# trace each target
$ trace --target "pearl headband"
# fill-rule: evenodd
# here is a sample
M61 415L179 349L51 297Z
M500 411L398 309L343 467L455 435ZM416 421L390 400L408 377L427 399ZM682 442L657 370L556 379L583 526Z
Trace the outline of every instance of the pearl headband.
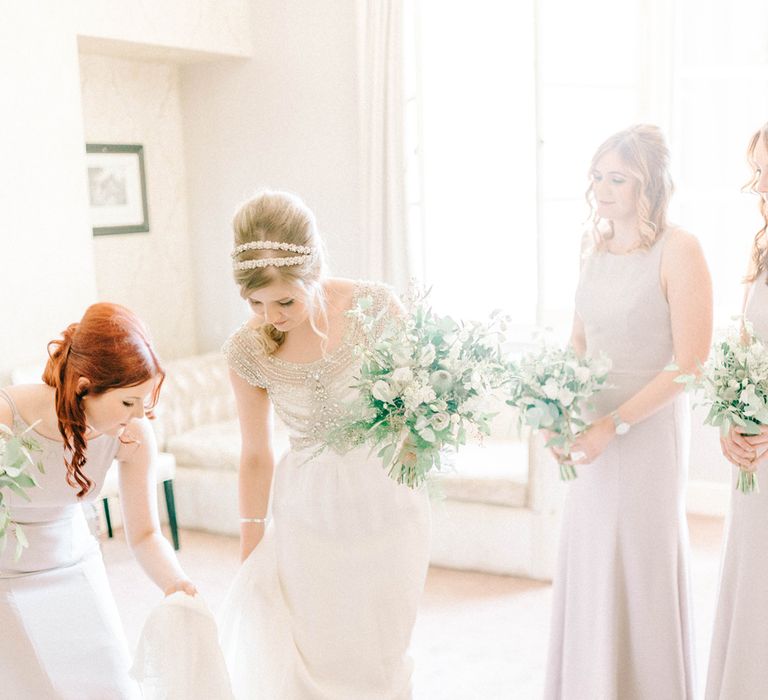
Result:
M277 267L299 265L310 260L315 256L316 252L312 247L273 241L253 241L236 246L231 255L235 259L240 253L251 250L279 250L288 252L299 253L295 256L272 257L239 261L235 261L233 265L235 270L240 270L260 268L271 266Z

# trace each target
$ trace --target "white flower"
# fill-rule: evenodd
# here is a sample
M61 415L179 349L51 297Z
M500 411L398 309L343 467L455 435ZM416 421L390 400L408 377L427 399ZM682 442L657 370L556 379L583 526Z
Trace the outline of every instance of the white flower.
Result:
M453 379L450 373L444 369L434 371L430 374L429 381L430 384L435 390L438 396L450 390L453 384Z
M372 406L368 406L363 408L361 412L361 420L371 422L376 420L378 416L378 411Z
M392 349L392 358L393 362L396 367L402 367L409 366L411 362L411 348L406 345L399 345Z
M435 347L432 343L428 343L421 351L418 360L418 364L422 366L427 366L431 365L434 361L436 356L436 351Z
M590 381L591 377L591 373L589 367L580 366L576 366L574 370L577 381L584 384Z
M548 398L554 400L558 398L558 395L560 391L560 388L554 380L555 379L548 379L544 386L542 387L544 395Z
M470 382L470 387L478 392L483 392L485 389L485 383L481 372L477 370L474 370L471 375Z
M429 421L426 416L420 415L417 419L414 428L418 432L429 426Z
M376 399L385 403L392 403L394 399L399 393L387 382L383 380L378 380L372 385L371 392Z
M421 404L428 404L435 400L436 396L434 390L430 387L413 383L407 387L403 393L403 398L406 409L410 411L415 411Z
M403 384L409 383L413 380L414 376L412 371L410 367L406 367L400 366L395 369L391 377L392 381Z
M435 441L436 436L433 430L429 428L425 428L425 429L419 432L419 435L427 442L431 443Z
M557 398L560 403L565 407L570 406L576 396L567 388L563 386L558 393Z
M448 414L444 412L440 412L432 416L431 421L432 426L435 430L439 432L444 430L449 426L451 422L451 418Z

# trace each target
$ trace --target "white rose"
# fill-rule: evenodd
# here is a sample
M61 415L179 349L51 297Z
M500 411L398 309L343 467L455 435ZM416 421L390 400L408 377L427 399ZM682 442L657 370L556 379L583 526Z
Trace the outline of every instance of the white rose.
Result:
M549 378L545 384L542 389L547 398L555 400L558 396L560 389L555 381Z
M397 396L397 392L384 380L378 380L373 385L371 391L372 395L378 400L387 403L392 403L393 399Z
M436 414L432 416L431 421L432 426L435 430L439 432L444 430L450 425L451 421L451 417L447 413L441 412Z

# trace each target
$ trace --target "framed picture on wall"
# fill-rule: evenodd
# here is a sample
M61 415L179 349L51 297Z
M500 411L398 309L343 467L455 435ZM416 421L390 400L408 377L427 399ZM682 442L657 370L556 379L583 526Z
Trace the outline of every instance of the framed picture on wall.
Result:
M91 220L94 236L101 235L148 232L149 227L143 152L143 146L130 144L86 144L86 157Z

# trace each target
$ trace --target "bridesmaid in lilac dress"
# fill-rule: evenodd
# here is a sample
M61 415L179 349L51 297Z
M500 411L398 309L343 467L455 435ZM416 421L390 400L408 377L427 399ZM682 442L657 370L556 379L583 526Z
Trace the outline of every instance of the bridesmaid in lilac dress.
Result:
M762 490L747 494L733 489L727 525L726 542L722 564L719 597L710 655L706 691L706 700L735 700L765 697L768 693L768 550L766 543L768 534L768 427L764 427L760 436L748 437L733 431L721 440L723 453L733 464L733 484L741 467L757 473ZM759 195L763 224L754 241L745 297L744 318L752 324L753 332L764 342L768 342L768 250L766 246L768 227L768 122L753 135L749 145L748 159L753 171L751 189Z
M40 446L45 473L38 476L39 488L28 489L29 502L4 489L3 496L13 521L21 523L29 544L17 560L13 540L0 553L0 698L11 700L127 700L142 697L138 687L129 677L130 659L98 543L89 530L80 504L96 500L112 460L118 460L121 501L126 539L145 573L167 594L180 590L193 595L196 589L183 572L168 541L161 535L157 514L154 471L155 441L144 411L156 402L164 374L138 318L122 306L102 303L90 306L80 323L70 324L60 340L51 341L42 384L16 385L0 391L0 422L19 431L32 428L31 435Z
M545 696L549 700L674 700L694 697L694 679L688 565L688 536L683 502L687 470L687 402L667 365L674 361L686 373L706 358L711 336L711 288L708 270L699 244L691 234L667 222L667 205L673 188L668 172L668 151L659 129L641 124L611 136L596 152L590 170L591 182L587 195L593 209L593 239L585 246L571 340L578 353L589 355L605 352L612 361L610 388L598 395L590 425L570 451L579 477L569 484L563 517L559 558L554 580L552 621Z

